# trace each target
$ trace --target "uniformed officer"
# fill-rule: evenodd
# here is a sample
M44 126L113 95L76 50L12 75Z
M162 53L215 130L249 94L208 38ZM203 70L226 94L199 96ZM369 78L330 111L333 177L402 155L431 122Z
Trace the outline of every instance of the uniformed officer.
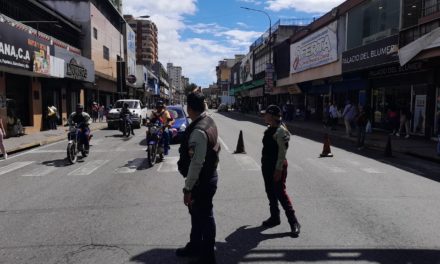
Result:
M219 160L219 156L220 146L217 140L218 134L216 125L211 117L207 115L205 107L204 97L202 93L193 92L187 96L187 110L192 122L185 131L185 137L179 149L180 157L178 164L179 172L186 178L183 190L184 196L184 204L188 206L191 217L191 231L189 243L184 247L176 250L176 255L180 257L198 257L198 263L216 263L214 251L216 231L216 226L213 213L213 198L217 188L217 167Z
M281 120L281 109L275 105L271 105L261 114L264 114L264 119L268 127L264 133L263 141L262 160L261 158L262 168L262 172L270 208L270 217L261 224L266 227L273 227L280 224L280 211L278 207L278 201L281 203L291 227L292 236L298 236L300 232L300 225L297 219L290 199L286 191L286 181L288 164L286 159L286 155L290 138L290 134L288 130Z

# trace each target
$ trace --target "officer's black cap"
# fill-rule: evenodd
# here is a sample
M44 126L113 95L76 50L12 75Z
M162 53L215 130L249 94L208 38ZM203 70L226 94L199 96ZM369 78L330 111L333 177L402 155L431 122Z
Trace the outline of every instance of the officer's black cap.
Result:
M84 106L81 104L77 104L76 107L78 109L84 109Z
M263 115L266 114L270 114L277 117L281 117L281 110L278 106L274 105L269 105L266 110L261 111L262 116Z

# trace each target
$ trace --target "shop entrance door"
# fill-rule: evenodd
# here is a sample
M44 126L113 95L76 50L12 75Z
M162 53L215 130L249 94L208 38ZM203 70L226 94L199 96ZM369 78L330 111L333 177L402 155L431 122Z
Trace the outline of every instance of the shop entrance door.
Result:
M56 107L58 112L58 117L60 117L62 112L61 99L60 101L61 96L60 95L61 93L59 88L47 87L47 86L42 88L42 109L44 123L43 121L43 129L46 130L50 128L49 124L48 113L48 107L52 105ZM57 123L59 125L61 124L61 120L62 119L58 118Z
M416 85L418 86L413 86L412 91L412 105L411 109L412 117L411 128L411 132L416 135L424 136L426 132L426 122L427 100L427 85Z
M22 126L31 126L34 124L31 120L31 99L30 101L31 95L30 93L31 87L30 77L22 76L11 74L6 74L6 96L8 104L8 108L7 111L8 117L16 118L20 119Z

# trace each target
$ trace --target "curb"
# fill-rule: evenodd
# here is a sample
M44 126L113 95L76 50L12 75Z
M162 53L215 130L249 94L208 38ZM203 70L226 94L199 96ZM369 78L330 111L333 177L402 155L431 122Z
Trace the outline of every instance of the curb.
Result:
M440 158L433 157L417 153L412 152L405 149L394 148L393 151L398 153L415 157L421 159L437 163L440 163ZM292 125L294 124L286 123L286 124L290 130L297 131L299 130L305 133L311 133L309 132L318 133L324 135L325 133L308 128ZM380 151L384 151L385 149L386 144L372 143L365 142L365 146L368 148ZM356 143L357 141L356 139L346 138L348 137L338 135L330 134L329 134L331 137L336 138L340 140L344 140L349 142ZM231 113L236 114L250 118L254 120L259 120L259 117L253 115L236 113L230 112Z
M13 154L27 150L57 142L61 141L65 139L66 139L66 135L62 135L58 136L54 136L47 139L48 140L38 141L21 145L18 147L13 148L9 149L6 150L8 154ZM101 130L107 127L107 124L103 125L95 127L96 128L91 129L91 131Z

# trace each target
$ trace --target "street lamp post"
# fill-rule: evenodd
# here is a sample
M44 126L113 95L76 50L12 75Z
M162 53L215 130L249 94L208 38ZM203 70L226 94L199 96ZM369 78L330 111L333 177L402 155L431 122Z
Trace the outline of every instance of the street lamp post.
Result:
M265 14L267 17L269 21L269 34L268 38L269 50L269 63L272 63L272 40L271 42L272 34L272 21L270 16L266 11L252 8L246 7L239 7L241 8L249 11L253 11ZM266 89L265 84L263 87L263 100L265 99ZM266 69L267 71L267 66Z

